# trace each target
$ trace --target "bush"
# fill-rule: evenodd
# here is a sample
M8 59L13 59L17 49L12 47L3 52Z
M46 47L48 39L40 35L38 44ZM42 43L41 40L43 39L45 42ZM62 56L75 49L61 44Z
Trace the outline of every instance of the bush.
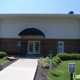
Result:
M71 58L71 60L80 60L80 54L74 53L73 54L69 54Z
M58 67L56 66L61 62L60 58L55 56L55 57L52 58L52 64L54 67Z
M39 58L38 61L39 64L43 59L44 58Z
M8 55L7 54L6 52L5 52L0 52L0 58L2 58Z
M47 60L50 58L40 58L38 61L38 65L41 67L45 68L49 68L49 64Z
M50 62L50 58L48 57L46 57L46 60L49 64Z
M44 58L40 58L39 60L38 58L38 64L41 68L43 66Z
M50 64L49 66L49 63L45 62L42 67L45 68L49 68Z
M69 60L70 58L68 54L66 53L60 53L56 55L62 60Z
M52 65L55 67L57 67L57 63L56 62L52 62Z
M56 62L56 64L58 64L58 60L56 58L52 58L52 62Z
M48 57L44 58L40 58L38 61L38 65L41 67L45 68L49 68L50 64L50 58ZM52 64L55 68L57 65L57 64L61 62L60 58L55 56L55 57L52 58Z
M80 60L80 54L74 53L70 54L66 53L60 53L55 56L57 56L62 60Z
M62 60L58 57L53 57L58 60L58 63L62 62L60 61Z

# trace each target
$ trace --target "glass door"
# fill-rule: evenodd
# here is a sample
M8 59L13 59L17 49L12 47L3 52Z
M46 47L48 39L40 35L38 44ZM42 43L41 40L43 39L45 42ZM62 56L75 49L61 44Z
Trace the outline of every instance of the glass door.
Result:
M32 41L29 41L28 44L28 54L32 54L33 52L33 46L34 46Z
M40 41L28 41L28 54L40 54Z

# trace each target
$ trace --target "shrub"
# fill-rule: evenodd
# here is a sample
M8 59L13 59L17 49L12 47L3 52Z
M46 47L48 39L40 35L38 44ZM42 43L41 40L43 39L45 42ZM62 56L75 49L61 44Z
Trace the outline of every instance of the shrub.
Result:
M77 59L77 55L75 54L69 54L71 60L74 60L72 59L76 60Z
M2 58L8 55L7 54L6 52L5 52L0 52L0 58Z
M38 65L41 67L45 68L49 68L49 64L47 60L49 58L40 58L38 61Z
M44 58L40 58L38 61L38 65L41 67L45 68L49 68L50 64L50 58L48 57ZM60 58L55 56L55 57L52 58L52 64L55 68L57 65L57 64L61 62Z
M74 53L70 54L64 53L60 53L55 56L57 56L62 60L80 60L80 54Z
M55 56L55 57L52 58L52 64L54 67L58 67L56 66L61 62L60 58Z
M56 62L56 64L58 64L58 60L56 58L52 58L52 62Z
M57 67L57 63L56 62L52 62L52 65L55 67Z
M46 60L49 64L50 62L50 58L48 57L46 57Z
M49 68L49 63L45 62L42 67L45 68Z
M43 59L44 58L39 58L38 61L39 64Z
M43 66L43 62L44 60L43 59L45 58L41 58L39 59L38 60L38 64L41 68Z
M71 58L71 60L80 60L80 54L74 53L73 54L69 54Z
M69 60L70 58L68 54L66 53L60 53L56 55L62 60Z
M62 60L58 57L53 57L58 60L58 63L62 62L60 61Z

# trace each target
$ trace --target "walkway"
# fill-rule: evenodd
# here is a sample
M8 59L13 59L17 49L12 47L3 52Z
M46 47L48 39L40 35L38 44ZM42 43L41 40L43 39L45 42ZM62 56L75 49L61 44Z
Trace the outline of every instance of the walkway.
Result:
M34 78L37 66L37 59L32 59L22 58L20 59L9 66L4 69L0 72L0 80L34 80Z

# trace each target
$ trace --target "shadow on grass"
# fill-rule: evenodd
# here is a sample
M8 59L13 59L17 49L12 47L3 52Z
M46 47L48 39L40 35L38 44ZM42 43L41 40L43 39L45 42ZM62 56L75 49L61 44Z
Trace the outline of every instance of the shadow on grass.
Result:
M59 77L61 75L55 74L51 72L51 75L55 77Z

